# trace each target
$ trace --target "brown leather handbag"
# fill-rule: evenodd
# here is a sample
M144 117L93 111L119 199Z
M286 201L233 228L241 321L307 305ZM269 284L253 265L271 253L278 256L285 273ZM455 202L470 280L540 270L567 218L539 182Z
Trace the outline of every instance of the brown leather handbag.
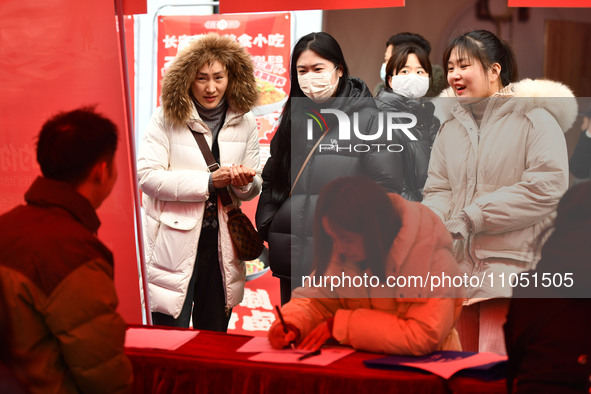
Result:
M238 257L241 261L249 261L258 258L261 254L264 248L264 244L262 239L248 217L242 212L240 208L234 206L232 199L227 188L227 187L216 189L228 218L227 224L231 239ZM203 134L196 132L189 128L201 150L209 170L212 172L220 168L213 155L207 143Z
M259 257L263 251L264 247L263 241L262 239L247 216L238 208L233 208L228 213L228 221L227 223L229 232L236 251L240 259L244 261L248 261L253 260Z

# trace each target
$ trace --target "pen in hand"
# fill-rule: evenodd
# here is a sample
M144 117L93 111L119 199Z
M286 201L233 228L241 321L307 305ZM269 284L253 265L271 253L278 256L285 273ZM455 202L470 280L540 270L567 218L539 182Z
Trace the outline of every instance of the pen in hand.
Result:
M278 305L276 305L275 308L278 316L280 320L283 327L283 330L286 335L289 331L289 329L284 319L280 309ZM293 341L292 340L289 344L292 349L295 349L295 345Z

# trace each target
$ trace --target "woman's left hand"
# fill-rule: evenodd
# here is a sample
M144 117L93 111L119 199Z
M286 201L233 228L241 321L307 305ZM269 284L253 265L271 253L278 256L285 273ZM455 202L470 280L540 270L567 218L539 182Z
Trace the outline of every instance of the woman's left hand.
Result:
M247 185L252 182L256 173L254 170L249 168L242 165L232 165L230 170L231 180L231 185L235 187L243 187Z
M315 327L304 339L298 346L298 349L307 350L313 351L319 349L326 341L332 337L332 333L330 332L328 323L325 320L324 322Z

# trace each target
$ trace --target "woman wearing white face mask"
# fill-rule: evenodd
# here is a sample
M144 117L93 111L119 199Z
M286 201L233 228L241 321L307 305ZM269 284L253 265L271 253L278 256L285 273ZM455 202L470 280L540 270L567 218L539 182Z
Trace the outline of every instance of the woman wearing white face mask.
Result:
M418 139L414 141L407 140L404 144L403 156L404 160L404 189L401 195L411 201L421 201L423 187L427 178L428 167L431 147L440 125L439 121L434 115L434 104L421 98L428 92L430 83L431 66L428 55L421 47L407 45L409 46L400 46L395 49L386 66L386 78L387 86L378 93L376 101L378 107L382 112L410 113L416 116L417 120L416 126L408 130ZM400 122L407 123L408 119Z
M300 57L301 64L297 67L299 72L298 77L298 82L305 95L317 103L323 103L330 99L334 94L338 86L339 79L342 75L342 72L336 67L331 71L312 71L306 72L306 67L305 62L312 62L319 61L313 66L317 67L325 61L312 51L308 50ZM338 70L338 74L334 72ZM325 69L321 65L322 69L319 70Z
M340 46L334 38L328 34L320 32L306 35L297 42L292 53L290 95L284 107L279 126L271 144L271 156L264 167L263 176L263 189L259 201L256 217L257 227L264 239L268 241L270 265L274 275L281 280L282 303L287 302L291 295L291 289L301 285L301 275L306 275L312 263L312 230L311 225L316 201L322 187L332 180L343 176L364 175L378 181L387 191L400 193L402 189L402 156L398 149L398 137L391 141L383 141L382 137L372 140L359 138L358 134L377 135L379 114L370 91L364 82L357 78L350 77ZM344 120L349 120L350 138L341 139L340 127Z

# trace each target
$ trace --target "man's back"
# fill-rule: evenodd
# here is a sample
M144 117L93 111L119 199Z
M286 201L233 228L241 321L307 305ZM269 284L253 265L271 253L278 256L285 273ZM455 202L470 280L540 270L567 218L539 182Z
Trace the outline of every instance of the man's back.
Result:
M65 183L40 177L33 184L25 196L28 204L16 208L0 217L0 278L3 284L13 329L13 346L17 356L23 359L21 379L27 381L32 392L115 392L128 390L131 382L131 365L123 353L125 323L115 311L118 302L114 287L112 253L94 236L100 223L90 202Z

